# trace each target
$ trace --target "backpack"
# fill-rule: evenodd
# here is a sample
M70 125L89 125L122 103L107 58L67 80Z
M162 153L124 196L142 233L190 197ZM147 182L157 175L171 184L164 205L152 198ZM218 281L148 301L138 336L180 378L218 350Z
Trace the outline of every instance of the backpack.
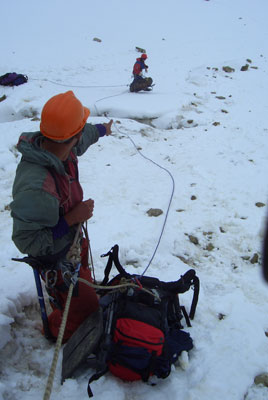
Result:
M147 78L134 79L130 86L130 92L138 92L142 90L147 90L151 88L153 82L152 78L148 77L146 77Z
M0 85L7 86L17 86L27 82L28 81L28 77L26 75L14 73L7 73L1 76L0 77Z
M185 317L187 325L191 327L190 318L193 320L197 304L199 291L199 280L194 270L190 270L177 281L173 282L163 282L155 278L128 274L121 265L118 258L118 245L115 245L105 256L109 256L105 272L105 276L101 286L116 288L109 293L103 289L98 292L103 312L103 332L96 351L96 373L88 380L88 396L93 397L90 384L109 371L117 377L125 381L134 381L141 380L145 382L155 378L166 378L170 373L172 364L176 362L182 351L190 351L193 347L193 342L189 333L182 330L181 319ZM184 307L180 305L178 294L188 291L191 286L195 288L189 316ZM109 282L109 275L113 262L120 273ZM120 290L116 289L118 284L122 285Z

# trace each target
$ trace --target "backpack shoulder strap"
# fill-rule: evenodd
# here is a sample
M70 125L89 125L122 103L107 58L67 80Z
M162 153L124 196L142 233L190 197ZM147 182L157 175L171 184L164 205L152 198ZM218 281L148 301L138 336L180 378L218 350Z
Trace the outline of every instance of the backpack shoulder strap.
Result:
M93 393L91 389L90 385L93 381L98 380L101 376L105 375L106 372L108 372L108 365L104 370L98 373L96 373L92 376L91 377L88 382L87 393L88 391L88 396L89 398L93 397Z
M104 275L105 275L101 285L105 285L108 283L110 271L111 271L113 263L114 263L120 275L127 278L129 275L122 266L119 261L118 254L119 250L119 246L116 244L105 254L101 255L101 257L105 257L109 256L107 264L105 270Z

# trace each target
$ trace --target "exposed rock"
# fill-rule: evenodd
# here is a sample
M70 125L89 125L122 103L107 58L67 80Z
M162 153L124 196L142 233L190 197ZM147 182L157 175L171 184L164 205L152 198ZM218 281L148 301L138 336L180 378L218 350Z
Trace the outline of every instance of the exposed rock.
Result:
M35 117L30 120L32 121L40 121L40 118L39 117Z
M229 66L223 66L222 68L224 72L229 73L235 72L235 69Z
M1 98L0 96L0 102L4 101L7 97L6 97L5 93Z
M148 216L152 217L150 216L152 216L156 217L164 213L163 212L161 209L154 208L150 208L147 212Z
M192 195L191 198L191 200L196 200L198 198L194 195Z
M226 99L226 97L222 96L216 96L216 98L222 100Z
M200 244L199 243L198 238L192 235L189 235L189 238L190 242L196 245Z
M221 320L225 319L226 315L222 313L219 313L218 315L218 319Z
M32 107L27 107L23 109L20 112L21 115L26 118L33 118L37 117L38 113L38 110Z
M176 212L184 212L186 210L182 209L177 209Z
M212 237L213 233L212 231L205 232L204 230L203 235L206 236Z
M263 385L267 387L268 387L268 373L263 373L259 375L257 375L254 379L254 383L257 385Z
M245 64L247 65L242 66L240 70L241 71L247 71L249 66L249 64Z
M146 50L137 46L135 47L136 51L137 51L141 53L146 53Z
M185 257L177 255L176 257L180 259L183 263L188 264L189 262Z
M260 208L263 207L265 207L265 204L261 202L259 202L255 203L256 206Z
M247 59L245 60L249 63L252 63L252 60L251 59Z
M256 66L252 66L249 68L257 70L259 68Z
M216 121L211 125L215 126L219 126L220 124L221 123Z
M258 263L259 259L259 255L256 253L254 253L254 254L250 260L251 264L255 264Z
M210 243L206 246L205 250L209 251L213 251L214 249L214 245L211 243Z
M219 227L221 233L226 233L226 231L221 227Z
M99 42L102 42L102 40L96 37L95 38L94 36L93 41Z
M222 113L226 113L227 115L228 111L224 109L223 109L221 111Z

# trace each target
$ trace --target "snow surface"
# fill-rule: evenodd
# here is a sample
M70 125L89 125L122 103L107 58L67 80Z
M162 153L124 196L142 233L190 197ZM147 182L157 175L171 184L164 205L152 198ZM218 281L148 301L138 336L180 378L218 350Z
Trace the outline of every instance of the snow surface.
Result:
M268 398L268 388L253 385L255 375L268 370L268 288L261 277L262 247L267 209L267 163L268 155L267 127L268 51L268 0L192 0L140 1L118 0L90 2L86 0L14 0L11 7L7 1L1 4L0 75L13 71L28 75L29 82L16 88L0 87L0 98L5 94L7 98L0 103L0 216L1 220L0 307L0 398L6 400L42 399L55 347L45 341L37 328L40 322L36 292L32 271L27 265L15 263L10 258L22 256L11 241L12 222L8 208L15 171L20 158L15 146L21 132L38 130L40 112L44 104L51 96L71 89L92 112L88 122L97 123L107 122L105 115L114 120L113 136L102 138L80 159L80 172L85 198L95 199L94 215L88 226L97 278L102 278L105 261L99 257L117 242L120 248L120 259L130 273L142 273L151 259L161 232L173 188L171 175L174 179L175 189L162 240L147 274L167 281L176 279L190 268L195 268L201 282L200 299L192 328L185 328L191 333L195 346L191 352L187 372L175 366L170 376L153 387L140 383L123 383L108 373L92 385L95 399L141 400L198 400L262 400ZM61 358L58 363L51 399L87 399L86 384L92 370L84 371L79 377L60 384ZM146 49L150 75L156 84L152 92L129 93L132 67L137 56L136 46ZM148 217L149 208L160 208L165 212L158 217ZM181 296L182 301L189 309L192 292ZM198 239L198 245L190 242L190 234ZM224 65L233 68L234 72L223 72ZM255 253L259 256L256 263L251 262ZM248 63L247 71L240 70Z

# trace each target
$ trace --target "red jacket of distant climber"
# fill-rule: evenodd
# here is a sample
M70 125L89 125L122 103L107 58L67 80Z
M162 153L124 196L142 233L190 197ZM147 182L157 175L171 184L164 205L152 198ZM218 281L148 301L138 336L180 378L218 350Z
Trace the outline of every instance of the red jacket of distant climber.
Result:
M145 64L144 59L141 58L137 58L133 68L133 72L134 78L136 75L140 75L140 73L141 73L143 69L147 70L148 66Z

